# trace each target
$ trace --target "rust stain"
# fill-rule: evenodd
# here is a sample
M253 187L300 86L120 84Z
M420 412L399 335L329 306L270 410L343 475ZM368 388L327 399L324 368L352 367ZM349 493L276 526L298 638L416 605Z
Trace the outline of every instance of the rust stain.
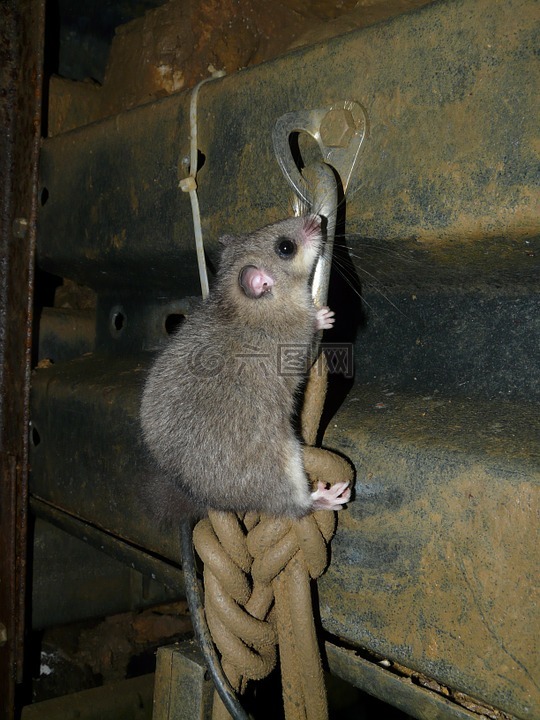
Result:
M111 244L114 249L119 250L123 248L125 244L127 235L125 229L122 229L119 234L114 234L111 239Z
M130 179L129 191L131 206L134 214L138 216L139 208L139 200L138 196L137 191L134 184L133 179Z

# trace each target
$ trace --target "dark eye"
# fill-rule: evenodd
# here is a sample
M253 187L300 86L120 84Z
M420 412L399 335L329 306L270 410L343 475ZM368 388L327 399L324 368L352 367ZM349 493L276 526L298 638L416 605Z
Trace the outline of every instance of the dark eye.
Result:
M285 237L279 237L276 246L276 251L279 256L285 259L289 259L293 257L296 252L297 248L295 242L289 238Z

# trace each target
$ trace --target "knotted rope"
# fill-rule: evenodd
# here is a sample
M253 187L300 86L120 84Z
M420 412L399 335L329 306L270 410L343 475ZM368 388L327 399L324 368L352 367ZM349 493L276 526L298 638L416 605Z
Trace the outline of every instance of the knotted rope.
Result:
M194 528L194 544L204 564L205 610L208 625L214 641L222 657L222 667L233 688L241 694L249 680L260 680L271 672L276 662L276 643L279 647L284 707L287 720L327 720L328 716L323 674L312 609L311 582L323 574L328 562L328 543L335 532L335 512L320 511L298 520L251 514L242 517L230 513L212 512ZM327 367L323 360L312 367L305 394L301 422L304 441L304 466L314 487L318 481L331 484L342 481L352 483L353 469L345 459L327 450L314 447L326 393ZM230 716L215 692L213 720L224 720Z
M310 581L318 578L325 570L328 562L327 544L335 532L335 512L321 511L299 520L278 519L252 513L243 517L221 512L210 512L208 518L199 522L193 532L194 545L204 564L205 614L210 633L222 657L222 667L232 687L242 693L248 681L265 678L276 665L276 643L279 647L284 705L287 720L326 720L328 716L322 668L313 618ZM304 439L304 465L312 485L353 481L353 470L345 460L329 451L314 447L326 394L328 368L324 359L312 367L305 394L301 422L302 435ZM197 98L199 89L206 79L194 89L190 106L191 140L190 175L178 183L182 190L189 193L193 212L194 230L203 298L209 295L197 193ZM322 203L313 195L310 205L321 212L329 203L334 211L337 201L335 174L324 162L303 170L306 182L321 193ZM313 284L314 298L318 305L326 303L335 224L335 212L322 212L328 220L326 260L317 265ZM215 692L213 720L221 720L230 716ZM301 193L302 200L311 194Z

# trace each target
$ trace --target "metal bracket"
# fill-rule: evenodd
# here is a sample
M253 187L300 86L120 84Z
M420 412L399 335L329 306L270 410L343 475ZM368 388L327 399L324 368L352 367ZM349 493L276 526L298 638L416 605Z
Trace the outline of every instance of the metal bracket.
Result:
M323 160L334 168L340 176L344 192L348 185L362 145L367 134L368 124L366 112L358 102L347 100L337 102L326 108L290 112L280 117L275 124L272 136L274 150L279 164L285 176L298 196L309 206L310 201L306 191L306 184L292 155L289 138L292 133L307 132L317 143L321 151Z

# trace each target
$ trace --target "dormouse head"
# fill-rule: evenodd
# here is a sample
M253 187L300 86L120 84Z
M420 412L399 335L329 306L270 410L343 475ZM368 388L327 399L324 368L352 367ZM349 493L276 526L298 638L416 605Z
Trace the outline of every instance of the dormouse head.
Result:
M296 292L305 293L309 287L316 261L320 253L323 241L320 215L310 215L304 217L288 219L265 227L248 236L232 237L227 236L221 239L224 246L220 274L225 282L235 284L235 293L241 301L244 297L247 301L266 302L273 300L288 299Z

